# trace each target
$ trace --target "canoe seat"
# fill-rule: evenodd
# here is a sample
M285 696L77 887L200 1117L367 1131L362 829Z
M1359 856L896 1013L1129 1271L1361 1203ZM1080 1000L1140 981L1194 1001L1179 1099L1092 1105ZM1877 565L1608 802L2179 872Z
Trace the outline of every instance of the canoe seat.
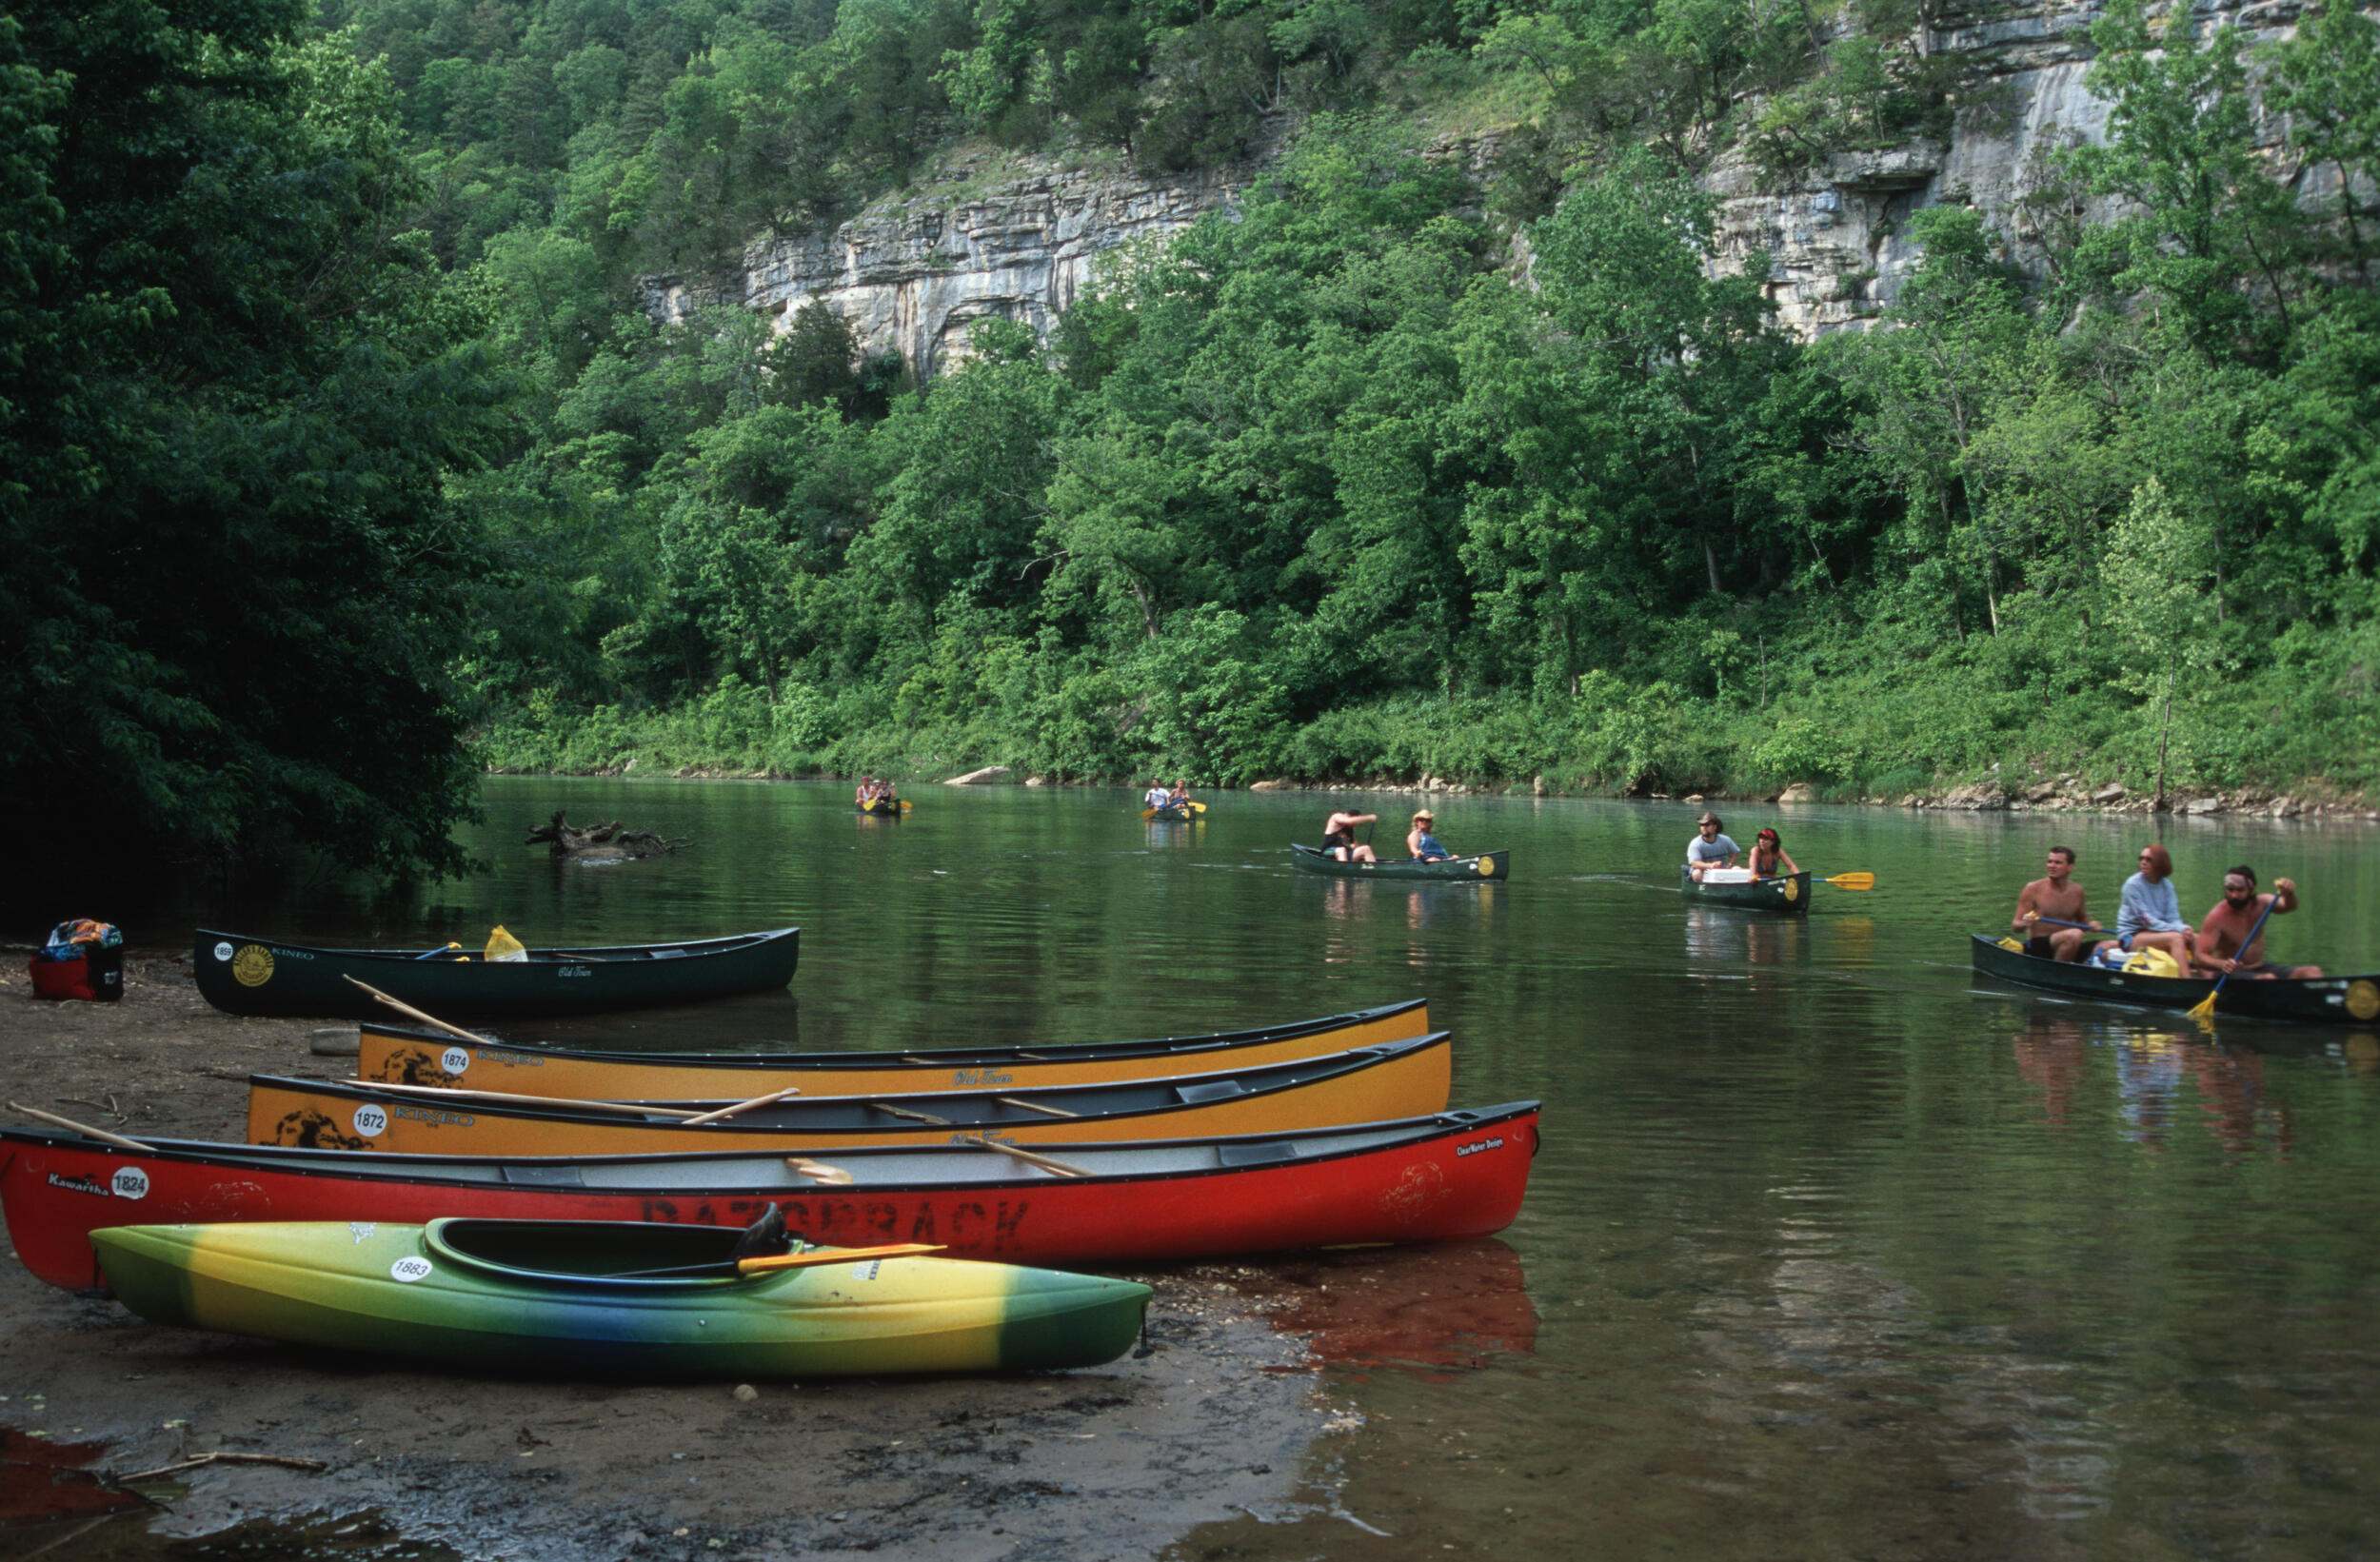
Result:
M1182 1104L1199 1104L1241 1097L1249 1093L1244 1085L1236 1078L1177 1086L1174 1092L1176 1099Z
M1218 1147L1219 1164L1224 1168L1242 1167L1284 1162L1298 1158L1298 1152L1293 1144L1278 1142L1252 1144L1224 1144Z
M503 1178L507 1184L536 1186L584 1186L582 1168L576 1165L544 1166L521 1164L506 1164L501 1169Z

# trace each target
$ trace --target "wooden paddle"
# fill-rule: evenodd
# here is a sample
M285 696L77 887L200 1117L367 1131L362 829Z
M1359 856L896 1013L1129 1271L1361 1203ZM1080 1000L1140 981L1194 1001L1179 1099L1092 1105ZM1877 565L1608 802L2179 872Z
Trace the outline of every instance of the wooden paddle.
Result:
M779 1102L803 1094L797 1086L783 1089L735 1103L729 1106L697 1116L689 1116L685 1120L684 1126L696 1126L724 1120L752 1109Z
M2226 970L2218 975L2212 988L2206 998L2187 1011L2189 1018L2203 1024L2211 1022L2213 1017L2217 998L2235 970ZM2278 904L2280 895L2277 889L2268 900L2246 939L2241 943L2239 952L2243 955L2254 946L2265 923Z
M378 1080L349 1079L343 1083L371 1091L425 1096L444 1100L488 1100L597 1113L663 1117L689 1122L701 1116L716 1117L720 1114L702 1115L691 1110L656 1105L549 1097L454 1087L418 1085Z
M9 1109L47 1122L77 1132L89 1137L125 1149L147 1153L155 1153L153 1146L78 1122L72 1119L27 1106L10 1099L6 1104Z
M500 1044L489 1038L454 1026L390 996L349 975L343 974L343 979L365 992L376 1000L407 1016L442 1032L477 1044L493 1046Z
M1875 884L1874 873L1862 871L1847 873L1826 878L1820 878L1816 881L1843 890L1863 892L1873 890Z

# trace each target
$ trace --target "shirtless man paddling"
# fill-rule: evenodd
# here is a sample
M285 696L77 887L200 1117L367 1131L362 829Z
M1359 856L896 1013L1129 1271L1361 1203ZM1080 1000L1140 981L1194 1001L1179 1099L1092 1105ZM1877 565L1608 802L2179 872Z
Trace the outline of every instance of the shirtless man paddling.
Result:
M2231 973L2242 978L2264 979L2283 978L2311 979L2324 975L2319 965L2290 966L2265 960L2263 936L2259 930L2252 945L2242 948L2270 901L2274 916L2295 912L2299 903L2292 880L2277 878L2272 895L2258 894L2254 870L2244 864L2229 868L2223 880L2223 898L2207 915L2200 925L2196 962L2199 973Z
M2028 939L2026 953L2035 957L2073 962L2092 940L2090 934L2100 926L2087 918L2085 890L2070 879L2076 856L2070 846L2053 846L2046 857L2045 877L2030 882L2021 891L2012 924L2015 932ZM2087 924L2083 927L2058 927L2045 934L2034 925L2042 918Z

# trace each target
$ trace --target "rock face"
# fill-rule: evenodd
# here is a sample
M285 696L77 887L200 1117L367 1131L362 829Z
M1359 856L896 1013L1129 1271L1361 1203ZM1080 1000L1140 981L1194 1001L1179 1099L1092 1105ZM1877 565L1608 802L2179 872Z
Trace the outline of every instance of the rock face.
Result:
M1262 166L1166 177L1070 168L1053 159L1017 158L999 166L959 164L944 188L883 199L831 232L765 237L749 247L739 265L716 279L649 278L645 302L657 319L681 320L702 303L727 302L786 317L815 300L842 314L869 353L897 351L921 380L963 359L972 325L990 316L1019 321L1046 336L1060 314L1083 291L1101 256L1130 243L1176 233L1211 210L1228 208ZM1804 339L1870 322L1890 305L1920 256L1906 235L1907 217L1921 207L1954 200L1974 205L2008 238L2020 263L2038 253L2019 208L2047 154L2075 140L2104 141L2110 107L2085 88L2097 0L1953 0L1925 41L1930 53L1963 57L1973 69L1948 138L1837 155L1780 188L1735 150L1722 155L1704 181L1720 202L1719 268L1762 274L1783 326ZM2236 24L2256 42L2291 33L2301 0L2201 0L2197 25ZM1478 167L1491 147L1476 140L1442 150ZM1526 275L1526 245L1516 245L1516 270Z
M703 303L732 302L785 319L810 302L822 303L844 318L867 354L896 351L921 380L965 359L971 328L984 318L1016 320L1046 338L1060 314L1084 291L1098 258L1127 244L1175 233L1233 200L1254 172L1246 168L1161 178L1074 170L1045 159L1022 159L981 188L881 201L831 232L764 238L747 248L739 271L711 283L668 277L647 280L645 306L658 319L679 321Z

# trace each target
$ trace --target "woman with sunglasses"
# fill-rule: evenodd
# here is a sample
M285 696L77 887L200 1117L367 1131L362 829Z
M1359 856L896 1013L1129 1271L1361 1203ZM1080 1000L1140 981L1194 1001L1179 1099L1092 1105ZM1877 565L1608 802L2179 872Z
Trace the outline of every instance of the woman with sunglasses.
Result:
M2122 888L2113 946L2130 954L2158 948L2173 959L2180 974L2191 974L2194 961L2195 930L2182 917L2172 879L2172 861L2164 845L2152 843L2139 853L2139 871L2126 880Z
M1697 833L1687 848L1687 867L1692 877L1698 881L1707 869L1733 867L1740 851L1738 845L1723 833L1720 819L1714 812L1706 811L1697 820Z

